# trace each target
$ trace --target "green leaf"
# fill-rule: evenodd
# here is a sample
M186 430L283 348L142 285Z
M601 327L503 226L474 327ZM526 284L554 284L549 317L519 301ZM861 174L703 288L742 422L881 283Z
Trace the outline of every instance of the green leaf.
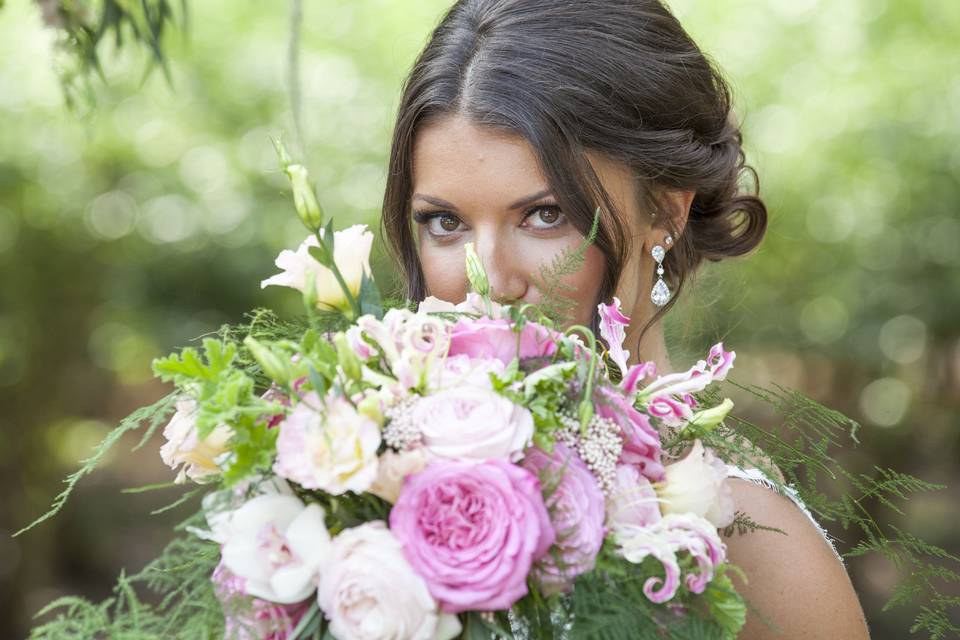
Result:
M372 315L378 319L382 319L384 313L381 295L378 287L372 277L370 277L365 271L362 276L359 298L360 311L361 315L368 314Z
M736 638L740 630L745 625L747 610L745 601L736 591L728 575L724 573L716 575L708 585L702 596L705 600L711 617L731 638Z

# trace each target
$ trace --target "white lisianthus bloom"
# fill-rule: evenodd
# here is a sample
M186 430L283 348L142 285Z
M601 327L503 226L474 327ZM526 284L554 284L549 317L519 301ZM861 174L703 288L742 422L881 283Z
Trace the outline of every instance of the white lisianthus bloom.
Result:
M433 456L439 458L501 459L516 461L523 455L523 451L531 442L534 430L533 417L527 409L488 389L477 386L460 386L446 389L418 399L412 409L412 420L421 430L424 448Z
M488 316L488 308L482 296L474 292L469 292L464 301L456 304L448 302L432 296L427 296L418 306L418 313L432 313L436 312L477 314L483 316ZM502 317L503 305L489 300L489 317L498 318Z
M280 604L299 603L315 591L319 571L329 552L330 538L324 523L324 510L317 504L305 505L298 497L282 494L269 494L254 497L232 513L222 525L225 540L221 551L223 564L236 575L244 579L244 589L249 595Z
M400 543L381 521L374 521L344 531L334 539L328 560L325 564L318 588L318 604L331 623L330 631L336 637L357 640L449 640L460 634L461 626L455 615L441 613L424 580L412 568L405 557Z
M731 490L726 483L727 471L726 465L709 450L705 449L698 438L685 459L666 466L664 480L654 484L660 501L663 515L691 513L707 519L718 528L727 526L734 521L734 504Z
M282 250L274 262L283 272L261 281L261 288L272 285L291 287L303 292L310 277L314 280L317 305L322 308L350 309L346 297L333 272L322 265L309 254L310 247L320 247L316 235L309 235L299 246L296 251ZM354 225L346 229L335 232L334 260L348 288L355 298L359 295L363 273L370 273L369 257L374 236L365 225Z
M218 462L224 454L229 451L229 441L234 432L231 428L225 425L219 425L202 440L198 436L196 421L197 405L195 400L189 397L183 397L176 402L176 412L164 429L163 434L167 441L161 446L160 453L163 462L175 470L182 465L175 482L184 483L187 477L199 483L221 473Z
M367 490L376 477L378 461L377 450L381 442L381 434L378 424L368 416L358 412L351 403L342 397L330 395L321 399L315 391L306 394L279 426L279 433L276 444L277 456L274 466L274 473L310 489L318 489L337 495L347 491L362 492Z

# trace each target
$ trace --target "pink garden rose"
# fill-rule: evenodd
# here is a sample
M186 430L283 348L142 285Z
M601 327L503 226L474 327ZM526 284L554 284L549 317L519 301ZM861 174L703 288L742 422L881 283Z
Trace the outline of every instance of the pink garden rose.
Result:
M228 640L286 640L309 607L310 600L288 605L282 605L246 595L246 580L232 573L221 560L214 571L212 578L215 593L223 609L226 627L224 637Z
M597 391L598 398L597 411L601 417L611 419L621 427L624 439L623 448L619 462L623 464L636 465L642 474L652 481L657 481L663 478L664 469L661 459L661 446L660 435L652 425L648 416L635 409L630 400L617 390L601 386Z
M568 590L576 576L592 570L604 538L604 496L596 479L576 453L561 443L557 443L551 456L539 448L531 448L526 453L523 466L538 475L547 495L546 503L556 535L556 553L547 554L535 569L543 593L547 595Z
M533 473L504 460L472 461L442 461L433 462L421 473L408 477L390 516L390 528L403 546L404 554L412 567L422 577L443 611L453 613L471 610L505 610L529 592L526 581L532 565L544 555L555 540L555 533L541 495L540 482Z
M513 330L511 322L506 319L492 319L484 317L478 319L462 318L452 327L448 355L466 354L472 358L495 358L508 365L515 357L525 358L552 355L556 352L559 335L542 325L528 322L520 332L518 349L517 333Z

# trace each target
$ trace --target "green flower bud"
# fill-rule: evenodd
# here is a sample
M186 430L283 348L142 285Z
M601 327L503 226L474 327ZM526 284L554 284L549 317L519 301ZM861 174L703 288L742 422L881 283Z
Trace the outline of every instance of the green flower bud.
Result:
M729 413L734 405L733 401L729 398L725 398L720 404L714 407L696 412L690 419L688 424L683 429L691 428L696 429L697 433L705 433L711 431L716 428Z
M290 180L293 190L294 203L299 216L307 228L316 232L323 224L323 213L313 189L309 182L308 172L304 166L299 164L291 164L286 166L284 170Z
M382 427L384 423L384 417L380 407L380 400L374 395L367 395L357 403L357 412L375 422L378 426Z
M467 277L473 290L480 295L485 297L489 295L490 291L490 284L482 263L478 255L475 250L473 243L466 243L465 248L466 256L465 260Z
M351 348L347 341L345 334L341 332L334 336L333 342L336 348L338 361L344 372L347 377L354 380L360 380L361 376L361 362L359 358Z
M247 336L244 340L244 344L249 350L264 372L268 377L282 386L286 386L290 380L290 368L281 358L268 347L254 339L252 336Z

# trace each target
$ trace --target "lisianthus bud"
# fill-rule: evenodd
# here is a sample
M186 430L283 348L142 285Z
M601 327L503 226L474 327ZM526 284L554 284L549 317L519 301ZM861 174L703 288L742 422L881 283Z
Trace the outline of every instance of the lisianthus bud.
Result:
M323 213L309 180L308 172L304 166L299 164L291 164L286 166L284 170L290 180L292 187L295 207L298 215L308 229L315 232L323 225Z
M490 292L490 286L489 281L482 263L478 255L475 250L473 243L465 243L466 263L466 273L472 289L481 296L487 296Z
M689 427L696 428L698 433L709 432L719 425L728 414L734 405L733 401L729 398L725 398L720 404L714 407L696 412L689 418Z
M350 346L344 333L337 333L333 340L337 353L337 359L345 374L349 379L358 380L361 378L361 364L360 360Z
M260 365L264 373L275 382L284 385L288 383L290 379L290 371L288 366L284 363L283 359L276 355L270 348L254 339L252 336L247 336L244 340L244 344L249 350L253 356Z

